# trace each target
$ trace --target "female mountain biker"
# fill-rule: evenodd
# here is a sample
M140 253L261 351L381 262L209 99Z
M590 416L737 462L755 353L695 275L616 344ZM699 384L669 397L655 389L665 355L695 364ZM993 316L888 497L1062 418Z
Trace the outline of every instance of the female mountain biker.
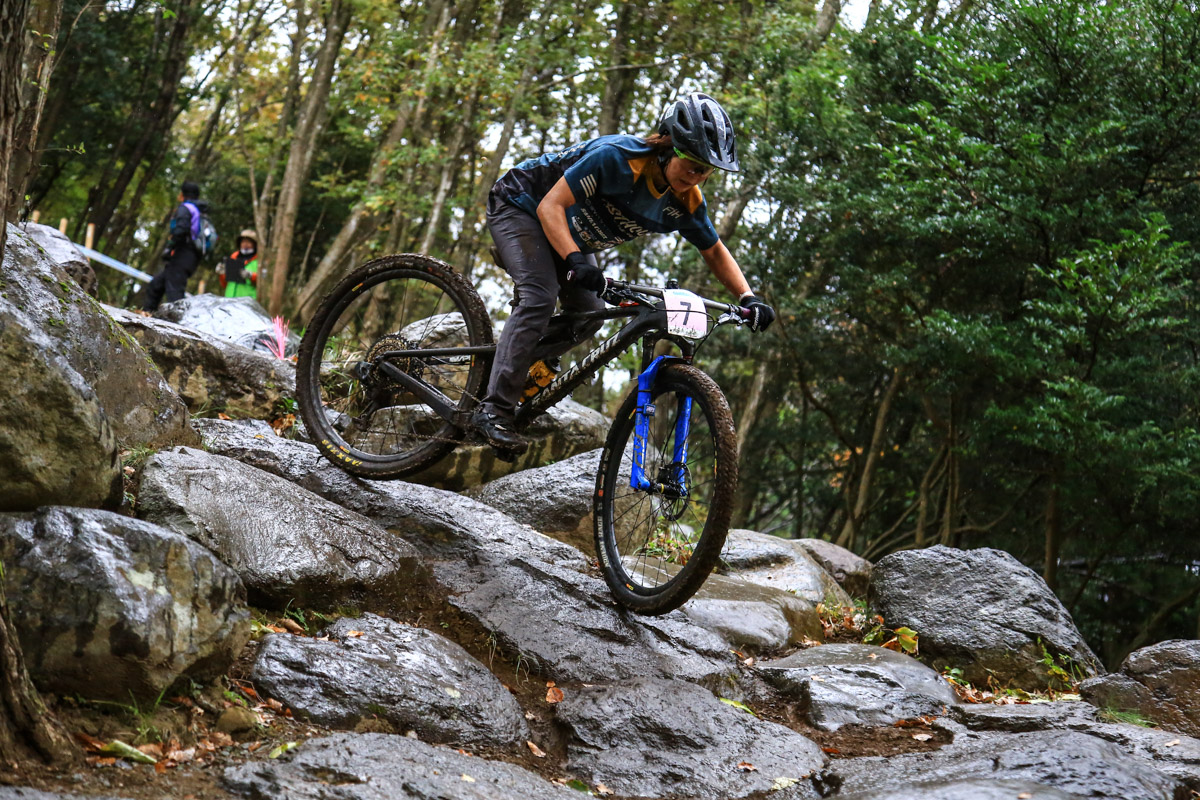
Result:
M606 282L593 254L644 234L677 231L698 248L711 272L751 313L751 330L764 331L775 318L773 309L754 295L737 263L714 230L699 185L716 169L737 173L739 167L735 137L729 117L712 97L698 92L678 100L660 122L657 134L646 137L609 135L583 142L559 152L524 161L501 177L490 192L486 220L504 266L516 284L514 308L500 336L486 394L471 421L490 445L513 454L525 451L528 442L515 431L512 420L531 365L533 349L546 332L558 298L565 310L586 311L604 307L597 294ZM586 330L563 331L561 353L598 331L599 323Z

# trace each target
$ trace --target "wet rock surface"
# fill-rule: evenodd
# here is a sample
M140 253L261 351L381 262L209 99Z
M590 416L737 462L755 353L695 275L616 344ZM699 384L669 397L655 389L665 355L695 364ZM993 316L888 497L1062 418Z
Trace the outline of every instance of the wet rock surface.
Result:
M59 354L91 389L109 421L118 444L126 448L195 444L196 438L189 426L188 410L140 345L74 280L70 273L17 226L10 226L7 248L0 271L0 309L7 308L25 317L28 326L35 328L52 341L50 352ZM56 258L67 258L65 251Z
M799 645L806 640L821 641L822 627L814 605L802 597L779 589L720 575L712 575L692 599L680 609L690 621L722 637L733 648L752 653L771 653Z
M934 671L910 656L875 646L834 643L801 651L782 659L757 663L756 670L771 684L797 703L798 709L809 723L821 730L835 730L847 724L873 725L891 725L901 720L930 715L938 716L959 703L953 689Z
M567 745L568 767L594 784L603 784L620 795L639 797L684 797L699 800L748 797L780 787L791 790L784 796L816 798L810 779L828 760L816 744L783 726L764 721L722 702L704 688L685 683L643 679L620 685L583 687L568 691L558 710L558 720L570 730Z
M527 770L510 764L477 758L402 736L382 734L339 734L307 742L290 757L276 761L254 763L227 769L223 783L238 795L283 800L391 800L398 798L423 798L445 800L577 800L580 792L552 783Z
M278 344L276 330L272 317L251 297L230 298L213 294L187 295L183 300L161 304L153 316L188 329L229 341L251 350L273 357ZM296 354L301 340L295 333L288 332L283 341L284 354L289 357Z
M531 525L543 533L565 542L588 554L594 551L592 507L600 450L592 450L547 466L518 472L467 490L466 494L507 514L518 521Z
M1019 781L984 779L964 779L938 782L922 782L908 786L892 787L878 791L855 792L847 795L837 794L838 800L1013 800L1018 797L1024 800L1077 800L1079 795L1027 781Z
M883 616L888 627L907 626L919 633L922 656L937 670L946 665L961 668L966 679L979 686L988 685L989 680L1031 691L1046 688L1050 677L1043 660L1046 654L1065 658L1087 677L1105 670L1084 641L1065 608L1036 573L1005 552L993 549L959 550L938 545L928 549L896 552L879 560L873 569L870 588L871 605Z
M730 574L742 580L793 593L813 604L822 603L834 606L852 606L852 600L828 572L816 562L804 547L791 540L744 529L734 529L729 532L721 557Z
M429 578L418 553L408 542L364 517L295 486L288 481L221 456L186 448L155 454L144 466L139 494L139 515L188 536L210 548L237 572L245 584L251 601L263 607L284 609L290 605L328 611L343 606L381 610L401 608L425 595Z
M962 732L948 745L934 752L845 760L832 763L828 783L838 786L838 795L910 789L913 784L947 782L968 779L1019 781L1043 786L1082 797L1118 800L1180 800L1188 793L1182 784L1116 745L1084 733L1053 731L1012 734Z
M852 598L863 598L867 596L872 565L869 561L838 545L821 539L804 538L793 540L795 544L803 548L821 567L825 569Z
M235 417L273 418L283 400L295 397L295 369L293 363L234 344L227 340L192 330L161 319L143 317L135 313L110 307L105 307L115 320L136 340L157 366L167 382L194 414L216 415L219 411Z
M359 618L342 618L314 638L275 633L261 643L252 675L258 687L304 717L335 728L352 728L362 719L374 717L387 721L399 733L414 731L422 741L472 747L512 748L530 738L521 708L496 677L458 645L434 633L367 613Z
M1167 729L1192 736L1200 736L1200 640L1170 640L1134 651L1124 661L1119 672L1090 679L1081 685L1080 690L1085 700L1100 707L1121 711L1133 711Z
M103 511L52 507L27 515L0 515L0 560L5 564L4 585L30 674L42 690L121 702L152 700L183 675L205 682L225 672L251 635L243 585L234 572L203 546L159 526Z

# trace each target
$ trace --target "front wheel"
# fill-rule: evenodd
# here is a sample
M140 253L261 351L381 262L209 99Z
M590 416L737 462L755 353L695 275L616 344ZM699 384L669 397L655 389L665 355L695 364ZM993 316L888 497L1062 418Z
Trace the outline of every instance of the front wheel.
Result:
M642 472L651 488L633 488L631 481L636 453L637 391L632 392L623 404L610 431L602 455L594 498L595 544L603 574L617 601L633 611L649 615L664 614L683 605L701 586L718 561L728 531L737 481L736 434L727 400L713 380L693 366L677 363L662 366L657 374L652 393L653 416L649 417Z
M351 473L381 479L401 477L430 466L453 448L464 432L453 423L473 408L489 371L490 357L483 353L492 342L491 324L481 299L467 280L442 261L419 255L403 254L381 258L365 264L339 282L321 304L308 325L300 347L296 373L297 395L302 418L323 454Z

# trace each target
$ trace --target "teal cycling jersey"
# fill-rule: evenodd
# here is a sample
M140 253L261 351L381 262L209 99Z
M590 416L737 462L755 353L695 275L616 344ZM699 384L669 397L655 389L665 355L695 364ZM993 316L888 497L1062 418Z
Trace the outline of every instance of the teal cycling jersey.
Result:
M719 242L719 237L708 216L706 203L698 186L679 193L670 188L659 190L656 184L666 184L655 150L638 137L612 134L580 143L559 152L524 161L505 174L491 191L505 201L535 216L540 202L560 178L565 178L576 203L566 209L568 227L575 242L583 253L596 253L645 234L679 231L683 237L703 251Z

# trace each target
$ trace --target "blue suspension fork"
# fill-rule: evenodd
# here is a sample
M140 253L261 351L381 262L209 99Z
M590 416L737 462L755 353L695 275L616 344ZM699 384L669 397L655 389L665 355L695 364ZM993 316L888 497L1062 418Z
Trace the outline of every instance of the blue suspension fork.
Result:
M664 494L667 486L650 480L645 473L646 456L650 417L655 415L656 409L652 401L652 389L659 369L665 361L675 360L668 356L659 356L653 360L639 376L635 412L633 460L630 485L635 490ZM686 497L685 481L688 437L693 399L686 395L681 401L674 431L675 438L672 457L674 489Z

